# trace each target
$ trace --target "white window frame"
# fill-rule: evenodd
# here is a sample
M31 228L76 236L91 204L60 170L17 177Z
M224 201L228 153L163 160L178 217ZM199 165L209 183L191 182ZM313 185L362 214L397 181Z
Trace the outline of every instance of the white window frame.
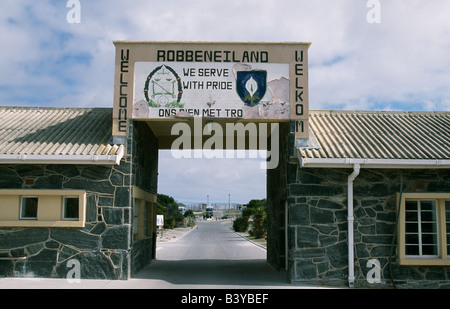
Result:
M446 205L450 200L450 193L402 193L401 197L399 214L398 239L398 253L400 266L401 265L450 265L450 257L447 249L450 241L450 231L447 231L447 224L446 213ZM406 201L435 201L436 209L437 250L437 255L406 255ZM400 197L400 193L397 196L397 202Z
M63 196L62 201L62 220L67 221L78 221L80 216L80 200L79 196ZM75 218L67 218L66 215L66 201L69 199L78 199L78 204L77 217Z
M411 245L417 246L418 254L408 254L405 248L405 253L406 257L413 258L434 258L439 257L439 223L438 204L438 200L434 199L406 199L405 207L407 202L413 202L417 203L417 210L412 212L417 212L417 221L408 221L405 215L405 225L411 224L417 227L417 233L408 233L406 226L405 228L405 236L406 234L405 244L406 246ZM427 245L423 243L423 238L428 235L433 238L432 246L436 246L436 254L424 254L424 250ZM429 212L431 212L434 217L432 221L424 220L423 221L422 214L430 211L424 209L423 210L425 202L430 202L433 209ZM434 224L434 232L427 232L423 231L424 224ZM407 239L408 234L417 236L417 243L408 243ZM408 209L405 208L405 212L409 212Z
M21 196L20 199L19 220L36 220L38 219L39 203L39 197L37 196ZM36 217L24 217L23 215L24 201L26 199L37 199L37 206L36 213Z

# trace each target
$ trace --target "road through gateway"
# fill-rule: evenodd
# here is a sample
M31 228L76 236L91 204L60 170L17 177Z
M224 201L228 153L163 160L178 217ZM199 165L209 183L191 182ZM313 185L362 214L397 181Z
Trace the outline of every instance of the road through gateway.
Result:
M285 287L290 286L285 275L273 269L266 261L266 250L250 242L231 230L230 222L224 221L207 221L198 223L196 227L185 235L174 241L159 243L157 247L156 260L146 269L137 274L137 278L146 278L152 280L159 280L162 288L226 288L243 287L250 288L254 287L269 288L276 286Z

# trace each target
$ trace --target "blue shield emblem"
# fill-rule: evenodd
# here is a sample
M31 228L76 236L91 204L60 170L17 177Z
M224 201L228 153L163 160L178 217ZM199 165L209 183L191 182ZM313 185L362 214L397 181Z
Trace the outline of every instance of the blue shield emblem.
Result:
M265 94L267 89L267 71L261 70L255 70L251 71L237 71L236 90L240 98L244 103L246 105L251 107L257 105L261 101Z

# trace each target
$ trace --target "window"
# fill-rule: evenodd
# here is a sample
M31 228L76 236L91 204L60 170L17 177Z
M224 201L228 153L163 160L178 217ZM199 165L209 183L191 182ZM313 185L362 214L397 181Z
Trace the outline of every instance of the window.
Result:
M23 196L22 198L21 196L20 213L20 219L25 220L37 220L38 212L38 197L27 197Z
M63 220L78 220L79 218L79 197L64 197L63 200L63 210L62 212L63 216Z
M84 227L86 219L86 191L80 190L56 190L34 189L0 189L0 227Z
M450 194L412 193L407 193L402 195L399 229L399 250L400 264L405 265L450 265L450 259L448 255L450 251Z
M133 196L134 200L133 215L133 240L141 240L146 238L155 236L156 228L156 207L157 197L156 195L143 190L136 186L133 186Z
M436 208L436 201L430 200L406 200L405 207L405 250L407 256L438 256L438 238L437 231Z
M446 200L445 203L445 207L446 225L446 233L447 251L447 257L449 256L450 252L450 200Z
M134 200L133 215L133 234L136 238L138 233L139 215L139 205L140 201L137 199Z

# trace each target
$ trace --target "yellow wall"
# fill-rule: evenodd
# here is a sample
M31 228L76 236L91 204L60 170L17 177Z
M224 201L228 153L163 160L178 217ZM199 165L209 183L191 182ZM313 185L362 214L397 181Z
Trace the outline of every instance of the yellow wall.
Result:
M86 192L78 190L0 190L0 226L7 227L84 227L85 223ZM20 220L20 201L22 196L38 196L38 215L37 220ZM63 220L62 215L63 196L77 196L80 202L79 209L79 220Z
M133 224L137 224L137 233L133 233L133 238L136 240L143 239L147 237L152 237L156 227L156 205L157 197L155 194L149 193L143 190L138 187L134 186L133 189L133 196L135 203L135 209L132 211L137 211L137 222L133 222Z

